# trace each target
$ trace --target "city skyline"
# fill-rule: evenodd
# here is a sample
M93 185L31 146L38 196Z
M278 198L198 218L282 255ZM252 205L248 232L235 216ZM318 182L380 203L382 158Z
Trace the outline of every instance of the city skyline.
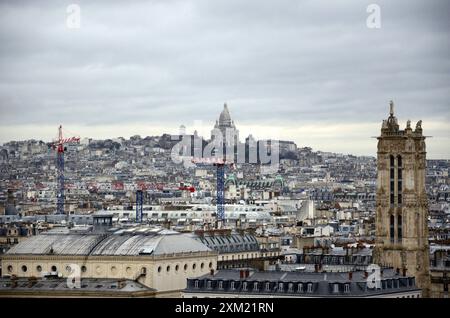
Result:
M83 137L98 139L176 133L182 123L191 134L196 129L195 122L201 121L205 130L198 133L207 136L224 102L228 103L242 139L251 134L258 138L277 138L294 141L300 146L308 146L317 150L375 156L376 140L370 137L379 135L380 120L387 113L389 100L394 100L400 125L404 129L407 120L423 122L424 134L428 135L427 150L429 159L450 159L449 96L449 73L448 4L440 0L431 5L419 1L377 2L381 10L381 27L377 30L366 26L368 2L338 3L284 1L274 8L264 1L242 3L170 1L136 2L131 6L115 2L107 6L80 1L81 23L79 28L67 28L67 4L46 0L39 9L31 3L2 2L0 13L0 38L3 44L0 53L0 113L4 123L0 129L0 142L30 139L51 141L59 124Z
M78 130L70 129L67 131L77 136L82 136L81 139L104 140L110 139L113 140L120 138L128 139L134 136L138 135L142 138L149 136L160 136L164 134L170 134L174 135L178 134L180 130L180 126L184 126L186 134L194 134L195 131L206 140L208 140L212 123L206 123L199 121L195 121L192 126L186 126L182 124L179 126L167 128L159 127L155 129L148 129L148 127L139 127L136 131L142 133L134 133L130 135L117 135L117 130L109 128L105 134L95 137L80 134ZM353 152L347 151L345 145L341 148L334 148L327 143L322 144L323 148L317 147L312 144L304 144L300 143L296 140L289 139L289 135L281 133L281 129L270 127L264 127L260 128L253 126L242 126L238 124L240 131L244 132L239 139L242 143L250 134L258 140L270 139L281 140L287 140L295 142L300 147L310 147L316 151L328 152L361 156L366 156L375 157L376 153ZM57 139L55 127L46 127L43 131L52 130L53 138L34 138L0 141L4 143L14 141L22 141L34 139L46 142L50 142ZM325 136L333 134L335 128L346 132L345 125L341 125L337 124L336 126L325 128L319 135ZM376 145L375 135L379 133L379 123L377 123L378 129L374 134L365 141L367 147ZM441 157L432 153L428 155L428 159L449 159L445 157ZM402 128L406 127L408 120L400 120L399 123ZM367 132L367 125L357 125L362 131ZM348 135L342 134L342 139L350 138L355 138L355 135ZM311 127L303 127L306 134ZM150 130L154 133L149 134ZM415 124L418 120L412 122ZM82 127L77 129L84 129Z

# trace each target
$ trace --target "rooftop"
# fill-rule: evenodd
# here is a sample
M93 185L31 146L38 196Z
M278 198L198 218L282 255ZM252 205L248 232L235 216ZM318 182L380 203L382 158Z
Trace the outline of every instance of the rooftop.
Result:
M67 296L72 293L78 296L88 295L97 296L107 296L108 294L114 296L150 296L157 291L145 286L135 281L129 280L106 279L82 278L80 284L80 288L70 288L67 284L67 279L63 278L39 279L34 280L22 278L14 279L4 277L0 279L0 295L7 295L16 296L23 294L29 296L35 295L41 297L46 296L46 294L54 296L57 295Z
M176 232L159 229L142 228L138 229L119 230L111 234L89 233L44 233L30 238L16 245L9 250L6 255L19 255L23 254L42 255L132 255L160 255L177 253L200 252L205 252L212 251L207 246L187 235Z
M223 270L219 271L213 275L209 274L193 279L188 279L188 285L185 291L187 293L209 293L232 294L241 294L248 295L255 294L262 295L266 294L291 297L356 297L379 296L385 294L390 294L411 293L416 296L420 295L420 289L416 287L414 277L402 276L398 274L392 269L384 269L380 282L379 288L372 287L368 283L368 279L363 271L356 271L351 274L347 273L322 273L300 272L271 271L257 272L250 272L248 277L242 276L242 272L235 270Z

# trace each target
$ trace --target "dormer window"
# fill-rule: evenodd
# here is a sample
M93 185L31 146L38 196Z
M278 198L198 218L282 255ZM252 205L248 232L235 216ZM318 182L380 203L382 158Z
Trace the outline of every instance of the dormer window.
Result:
M293 283L289 283L288 286L288 292L292 293L293 291Z
M284 290L284 286L282 282L280 282L279 285L278 289L280 290L278 291L283 291Z
M194 287L198 289L199 287L199 282L197 279L194 283Z
M303 292L303 284L301 283L298 284L298 289L297 289L299 293Z
M336 282L333 286L333 292L335 293L339 293L339 284L337 283Z
M254 288L254 291L258 291L258 284L256 281L254 284L253 290Z
M266 284L265 290L266 288L266 291L270 291L270 284L268 281Z
M230 289L233 290L235 289L235 282L234 281L232 282L231 283Z
M345 284L344 287L344 291L345 293L349 293L350 291L350 284Z
M308 293L312 293L313 291L313 284L312 283L308 283L307 288Z
M223 281L219 281L218 286L219 289L223 289Z
M242 290L245 291L247 290L247 282L243 282L243 285Z

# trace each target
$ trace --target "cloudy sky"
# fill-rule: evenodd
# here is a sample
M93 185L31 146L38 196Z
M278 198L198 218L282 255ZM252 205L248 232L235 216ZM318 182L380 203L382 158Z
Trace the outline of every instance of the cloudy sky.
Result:
M196 129L208 135L226 101L242 137L251 134L260 138L276 137L293 140L300 146L310 146L317 150L372 155L376 154L376 140L370 137L378 135L382 119L387 117L389 102L393 98L400 123L423 119L424 134L432 136L427 144L429 158L450 158L450 18L450 2L445 0L417 1L413 0L389 1L256 0L252 1L232 0L175 1L167 0L133 1L54 0L56 1L1 1L0 9L0 142L27 139L51 140L56 134L57 126L61 123L69 134L95 138L127 137L137 134L144 136L178 131L178 125L185 124L189 133ZM380 6L381 28L367 28L368 7L372 2ZM78 3L80 10L80 28L74 28L72 12L66 12L70 3Z

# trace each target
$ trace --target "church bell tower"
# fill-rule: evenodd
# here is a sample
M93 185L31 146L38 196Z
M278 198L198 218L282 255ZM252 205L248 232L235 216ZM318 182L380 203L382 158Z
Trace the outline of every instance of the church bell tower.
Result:
M421 121L417 122L415 129L411 129L411 121L407 121L406 129L400 131L397 119L394 115L394 105L391 100L390 107L390 114L387 120L383 120L381 134L378 138L377 167L376 232L376 244L374 252L374 259L376 263L393 267L405 271L408 275L415 276L417 286L423 290L423 296L428 297L430 285L429 262L428 227L428 204L425 186L426 166L426 160L425 137L422 133Z

